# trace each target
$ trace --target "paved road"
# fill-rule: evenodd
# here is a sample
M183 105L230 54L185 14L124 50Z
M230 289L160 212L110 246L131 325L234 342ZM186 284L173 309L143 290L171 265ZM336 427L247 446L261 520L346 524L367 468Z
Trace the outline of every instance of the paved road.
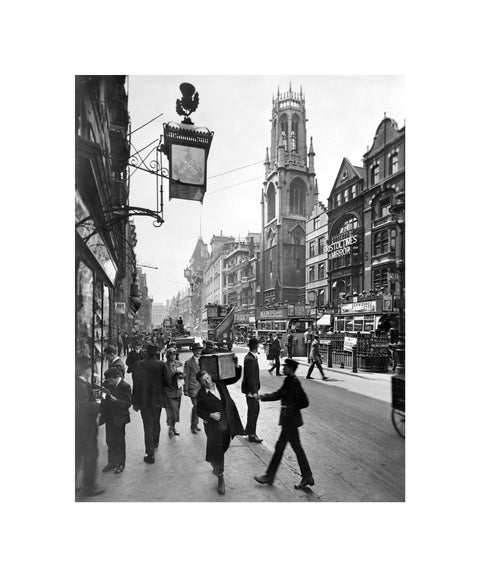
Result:
M288 445L274 487L260 486L253 479L253 475L263 473L271 457L280 429L278 425L279 402L262 403L257 432L265 441L260 445L249 443L246 438L236 437L226 455L226 496L219 496L215 490L215 478L205 460L205 434L192 435L189 428L190 399L182 398L181 419L177 428L182 435L168 439L165 413L161 416L162 431L155 465L148 465L143 462L143 430L140 415L131 409L132 422L127 425L127 467L121 475L99 473L99 483L107 488L106 494L88 500L97 501L151 501L182 502L231 501L238 502L403 501L405 488L404 469L404 440L397 435L390 422L390 377L386 375L352 375L347 372L326 370L329 381L303 379L308 368L301 364L297 372L310 399L310 406L302 412L305 424L300 430L301 439L311 465L316 482L311 491L295 491L293 485L301 479L294 453ZM266 369L270 366L264 354L260 354L262 392L270 392L281 386L284 377L270 376ZM246 419L246 404L239 382L228 387L244 423ZM101 426L99 436L99 470L106 463L105 430ZM235 348L241 365L247 348ZM192 353L180 352L180 360L184 361ZM313 376L320 377L316 368Z

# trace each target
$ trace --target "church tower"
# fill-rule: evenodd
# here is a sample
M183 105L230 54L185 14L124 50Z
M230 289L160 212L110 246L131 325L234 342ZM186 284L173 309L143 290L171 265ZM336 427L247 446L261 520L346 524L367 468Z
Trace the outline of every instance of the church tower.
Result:
M277 96L272 99L271 137L270 154L268 148L264 162L265 172L261 201L262 210L261 261L261 302L264 306L283 303L295 304L305 302L305 249L306 219L310 216L318 194L315 178L313 140L307 145L305 99L300 86L300 93L293 93L290 85L288 92L282 94L277 89Z

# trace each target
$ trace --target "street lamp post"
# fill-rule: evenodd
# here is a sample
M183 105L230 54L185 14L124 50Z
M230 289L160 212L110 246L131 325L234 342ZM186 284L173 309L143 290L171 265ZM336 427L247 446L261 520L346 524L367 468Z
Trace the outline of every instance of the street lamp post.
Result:
M404 236L405 230L405 194L403 190L396 195L394 203L390 209L391 213L399 231L400 249L399 257L396 262L397 270L399 277L400 292L399 305L399 331L397 351L397 376L401 378L405 379L405 240Z

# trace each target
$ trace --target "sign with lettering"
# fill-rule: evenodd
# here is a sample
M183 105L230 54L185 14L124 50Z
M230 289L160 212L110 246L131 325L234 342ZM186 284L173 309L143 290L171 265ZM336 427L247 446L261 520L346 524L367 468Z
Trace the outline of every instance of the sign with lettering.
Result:
M259 319L279 319L286 318L287 316L287 309L281 308L283 309L267 309L259 310Z
M346 337L348 336L344 337L344 351L352 351L354 345L357 345L357 338L355 337Z
M327 243L327 248L328 258L331 259L346 255L351 253L351 249L352 245L357 245L358 241L357 235L352 235L348 237L328 244Z
M360 302L345 303L340 305L340 313L357 312L377 312L377 301L364 301Z

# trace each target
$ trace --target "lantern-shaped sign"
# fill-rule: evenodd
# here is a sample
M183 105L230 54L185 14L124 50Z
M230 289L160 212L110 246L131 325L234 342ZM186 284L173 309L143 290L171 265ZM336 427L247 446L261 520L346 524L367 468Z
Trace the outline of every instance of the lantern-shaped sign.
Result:
M186 115L181 123L171 122L164 124L164 144L162 149L169 159L169 199L176 198L202 202L206 189L208 154L214 133L203 127L196 127L188 116L198 107L198 94L191 84L185 83L180 86L183 96L182 100L177 100L177 113Z

